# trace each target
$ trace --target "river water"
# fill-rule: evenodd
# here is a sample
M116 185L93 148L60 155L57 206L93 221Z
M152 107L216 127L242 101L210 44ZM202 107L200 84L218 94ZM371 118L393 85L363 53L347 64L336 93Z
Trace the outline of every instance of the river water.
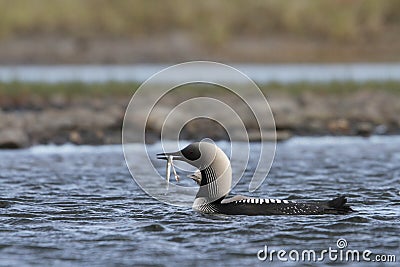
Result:
M351 205L358 212L347 215L293 216L220 216L202 215L187 208L171 206L161 203L145 194L135 183L128 172L120 146L40 146L22 150L0 150L0 266L227 266L282 265L275 257L272 262L257 259L257 252L268 246L268 250L299 250L312 249L318 252L331 247L338 250L336 242L340 237L347 241L347 249L372 250L371 259L378 254L395 255L400 262L399 240L400 202L400 137L382 137L361 138L339 137L297 138L278 144L276 157L269 175L261 187L251 195L302 200L327 199L343 194L347 196ZM246 184L239 183L233 192L248 195ZM157 153L158 144L150 146L150 154ZM143 170L142 175L154 175L154 170ZM325 257L324 265L337 264ZM155 166L163 172L165 162Z
M257 83L265 83L274 82L285 83L308 82L354 81L356 82L377 81L400 81L400 63L363 63L341 64L313 64L233 64L231 65L244 73ZM87 83L116 81L123 82L135 82L142 83L152 75L171 65L164 64L137 64L135 65L53 65L50 66L42 65L0 66L0 81L7 82L13 81L54 83L61 82L83 82ZM180 81L182 76L190 79L197 80L200 74L207 74L208 77L215 75L215 79L221 82L235 82L235 78L230 75L226 77L220 73L215 73L207 67L191 69L188 68L173 75L169 75L159 82L163 82L161 83Z

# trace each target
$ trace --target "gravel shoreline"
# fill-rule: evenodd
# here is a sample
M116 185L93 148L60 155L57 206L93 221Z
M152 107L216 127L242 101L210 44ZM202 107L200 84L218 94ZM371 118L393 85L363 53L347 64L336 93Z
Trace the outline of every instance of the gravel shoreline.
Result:
M118 96L90 97L86 96L71 99L58 95L45 100L33 97L26 99L24 103L7 103L6 99L2 99L3 106L0 112L0 148L21 148L39 144L62 144L66 143L99 145L104 144L117 144L121 142L121 130L126 108L130 98ZM319 92L305 92L298 94L290 94L278 91L266 94L275 119L278 140L285 140L294 135L306 136L329 135L368 136L374 134L400 134L400 96L396 93L374 90L359 90L345 95L323 94ZM223 127L208 120L194 120L185 126L181 133L180 138L189 139L200 139L204 137L215 139L227 139L226 129L230 133L235 132L239 126L234 120ZM146 134L146 141L151 142L159 140L163 119L170 109L185 100L193 96L188 93L163 100L154 110L147 121ZM242 116L243 122L248 132L251 141L258 141L260 137L259 130L250 116ZM272 127L262 129L265 139L273 139ZM252 108L256 109L266 104L257 98L251 101ZM220 95L220 99L232 106L236 105L228 96ZM142 123L140 114L138 114L139 121L130 121L131 125ZM129 141L140 141L139 136L130 136ZM237 137L234 133L231 138L241 141L241 137ZM167 134L167 138L175 137Z

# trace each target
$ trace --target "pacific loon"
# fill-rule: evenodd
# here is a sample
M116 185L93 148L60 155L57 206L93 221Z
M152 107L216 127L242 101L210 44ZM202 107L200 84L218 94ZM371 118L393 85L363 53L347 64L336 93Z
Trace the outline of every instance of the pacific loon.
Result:
M200 187L193 204L194 209L203 213L223 214L232 215L309 215L332 214L346 214L354 211L346 204L347 200L343 195L329 201L313 202L297 202L290 200L273 199L263 198L256 198L241 196L227 197L231 189L232 177L232 171L230 161L224 152L217 146L211 143L203 142L197 142L189 145L180 151L169 153L161 153L157 154L157 158L167 160L170 156L174 159L186 162L199 169L199 171L189 177L197 182Z

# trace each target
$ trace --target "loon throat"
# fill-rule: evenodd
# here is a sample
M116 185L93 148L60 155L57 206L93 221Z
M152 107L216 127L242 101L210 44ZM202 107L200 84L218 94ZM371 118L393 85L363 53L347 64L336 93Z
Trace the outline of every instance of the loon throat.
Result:
M210 143L201 142L191 144L180 151L169 153L161 153L157 155L159 159L168 159L171 155L176 160L184 161L198 168L201 171L190 176L193 179L200 185L193 204L193 209L203 213L237 215L309 215L332 214L346 214L353 211L347 203L347 200L343 195L328 201L302 202L297 202L290 200L286 200L266 198L254 198L243 196L235 196L228 198L227 197L231 189L232 177L232 173L230 161L226 155L220 148L215 145Z

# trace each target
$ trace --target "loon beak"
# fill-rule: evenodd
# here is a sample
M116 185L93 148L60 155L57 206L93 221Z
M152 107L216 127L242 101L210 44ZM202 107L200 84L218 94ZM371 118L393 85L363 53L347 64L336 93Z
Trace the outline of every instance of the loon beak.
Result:
M166 160L168 160L168 157L173 156L171 157L175 160L182 160L183 158L180 151L176 151L178 152L170 152L158 153L157 155L157 159Z

